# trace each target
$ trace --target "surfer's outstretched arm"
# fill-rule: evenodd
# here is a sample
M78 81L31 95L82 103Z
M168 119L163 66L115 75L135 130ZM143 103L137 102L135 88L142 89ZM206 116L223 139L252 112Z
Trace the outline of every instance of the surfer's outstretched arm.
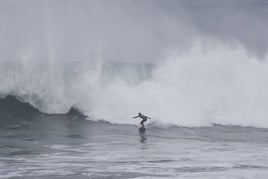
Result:
M140 116L135 116L132 118L138 118Z
M146 118L151 119L150 117L146 116L145 115Z

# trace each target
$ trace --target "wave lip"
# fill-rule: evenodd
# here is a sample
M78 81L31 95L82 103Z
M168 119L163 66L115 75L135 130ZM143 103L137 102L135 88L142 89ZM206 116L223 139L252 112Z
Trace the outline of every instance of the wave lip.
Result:
M46 114L41 112L37 109L35 108L27 102L23 102L14 96L9 95L3 98L0 98L0 116L1 122L2 124L17 123L26 120L36 120L40 116L46 115L51 116L60 115L62 114L54 114L56 115ZM80 118L84 118L87 116L85 116L75 108L71 108L68 113L62 115L73 116L79 116Z
M13 96L8 96L1 99L0 100L0 114L2 115L6 114L7 115L13 114L15 116L21 117L25 117L36 114L41 114L41 112L32 106L28 103L26 102L22 102L15 97Z

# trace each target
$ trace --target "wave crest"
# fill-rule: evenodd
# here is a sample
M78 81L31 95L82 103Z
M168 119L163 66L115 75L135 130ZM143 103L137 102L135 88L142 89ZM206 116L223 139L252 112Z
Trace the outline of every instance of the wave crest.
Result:
M205 126L213 124L211 123L263 127L268 127L267 115L268 97L267 93L268 87L268 66L266 61L262 62L252 57L241 47L232 48L227 46L217 45L207 48L199 44L189 52L182 53L172 53L164 62L156 66L145 64L132 64L116 63L107 65L99 60L87 62L58 62L43 63L27 59L15 60L11 62L1 62L1 72L0 79L2 83L0 90L1 96L12 95L17 96L23 101L28 102L40 111L51 114L66 113L73 107L96 120L104 120L115 123L132 124L137 124L136 120L130 118L138 112L145 113L159 123L183 126Z

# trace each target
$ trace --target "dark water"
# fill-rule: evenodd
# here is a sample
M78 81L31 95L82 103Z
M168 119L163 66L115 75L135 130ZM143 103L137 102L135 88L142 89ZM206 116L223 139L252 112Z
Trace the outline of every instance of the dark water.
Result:
M148 127L145 131L140 131L137 126L112 124L102 121L95 122L81 115L74 110L64 115L48 115L42 114L28 105L19 102L11 97L0 101L0 178L6 178L10 177L19 178L137 178L259 178L267 178L268 174L268 130L264 129L247 127L215 125L211 127L188 128L182 127L169 127L163 128L155 126Z

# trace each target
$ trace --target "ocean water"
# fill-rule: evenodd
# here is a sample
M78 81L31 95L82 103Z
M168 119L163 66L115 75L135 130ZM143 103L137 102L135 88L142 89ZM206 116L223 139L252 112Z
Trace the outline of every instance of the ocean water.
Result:
M263 0L244 1L182 0L146 0L142 1L132 0L56 0L37 1L33 0L0 0L0 178L123 178L206 178L268 178L268 68L267 3ZM152 118L147 122L145 132L139 128L140 120L131 118L139 112Z
M21 102L10 96L0 101L1 110L0 115L1 122L0 129L0 178L120 178L218 178L266 178L268 174L268 129L260 128L222 125L213 125L209 127L189 127L163 126L148 122L145 132L140 130L138 125L120 124L114 124L103 121L92 121L90 117L86 117L74 110L62 115L49 115L40 113L29 105ZM139 120L129 118L128 120L134 120L138 124Z
M267 178L268 172L268 134L267 111L268 101L267 91L268 87L267 64L249 56L242 48L234 49L220 45L205 52L198 46L189 53L183 54L172 53L163 63L156 64L140 63L107 62L97 61L57 62L49 63L31 60L1 61L0 112L0 178L144 178ZM153 118L147 122L145 131L139 129L139 119L132 119L139 111Z

